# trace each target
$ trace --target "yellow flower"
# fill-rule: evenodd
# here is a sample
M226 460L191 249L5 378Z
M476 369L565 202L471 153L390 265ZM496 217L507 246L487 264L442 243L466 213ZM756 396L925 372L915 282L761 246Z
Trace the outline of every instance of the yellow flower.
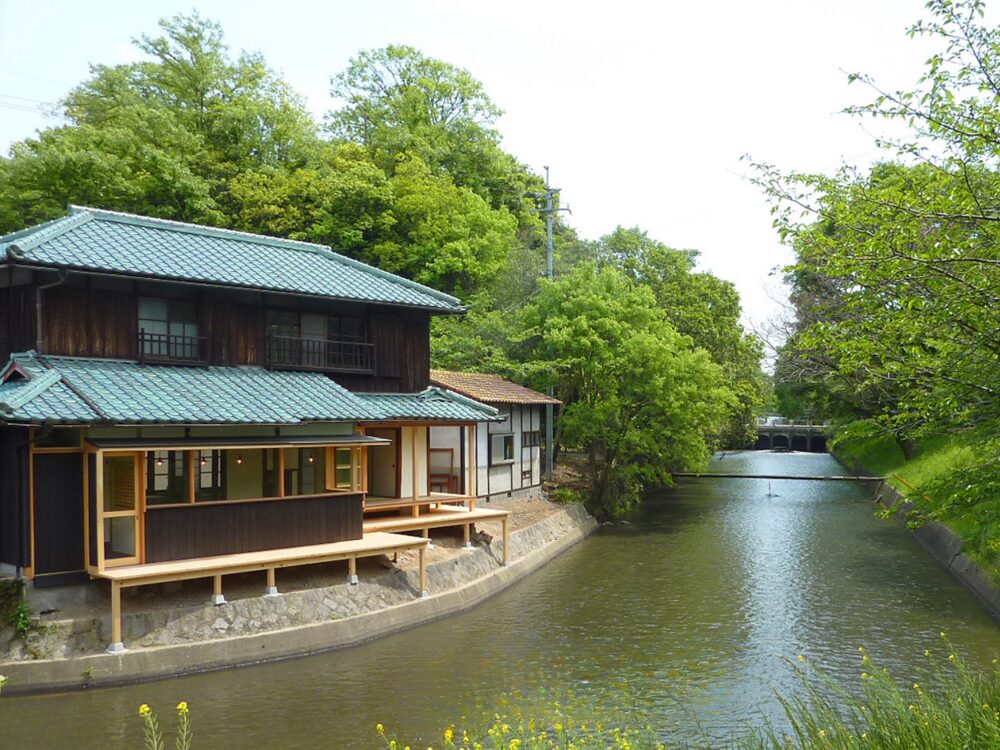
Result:
M858 648L858 652L863 654L865 651L864 647L863 646L859 646Z
M862 741L867 739L867 733L865 732L863 732L861 736Z
M184 715L189 713L188 703L186 701L182 701L175 707L179 715Z
M449 727L444 730L444 738L446 742L451 742L454 734L453 727Z
M146 717L150 715L151 711L150 707L146 703L141 704L138 710L139 716Z
M869 676L867 672L862 672L861 675L861 679L863 680L868 679Z
M819 736L822 738L826 737L825 736L825 730L821 729L819 731Z
M805 659L804 655L799 654L797 658L799 662L804 662L805 660Z
M950 654L948 658L949 658L949 661L953 661L953 663L956 659L956 655L954 654Z
M947 637L945 632L943 631L942 630L939 634L939 635L941 639L945 639Z
M931 652L929 649L925 649L924 654L925 657L929 657L931 656Z
M376 726L376 730L378 734L383 734L384 732L384 728L382 723L377 723Z
M920 686L919 683L914 682L912 688L913 686L913 689L918 691L920 690Z

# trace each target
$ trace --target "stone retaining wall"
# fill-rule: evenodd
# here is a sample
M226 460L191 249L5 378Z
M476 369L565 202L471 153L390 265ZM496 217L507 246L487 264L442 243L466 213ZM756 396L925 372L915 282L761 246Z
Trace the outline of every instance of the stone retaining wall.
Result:
M4 693L16 693L71 689L100 684L118 684L268 661L354 645L466 609L501 591L591 533L597 524L580 506L568 506L534 524L510 533L510 566L501 566L502 545L498 539L427 566L429 598L416 598L416 570L388 570L380 574L368 574L356 585L339 584L323 588L295 591L275 597L249 597L221 605L155 610L125 616L124 639L130 650L118 656L102 653L110 638L110 617L56 621L45 624L23 641L0 634L0 672L10 678Z

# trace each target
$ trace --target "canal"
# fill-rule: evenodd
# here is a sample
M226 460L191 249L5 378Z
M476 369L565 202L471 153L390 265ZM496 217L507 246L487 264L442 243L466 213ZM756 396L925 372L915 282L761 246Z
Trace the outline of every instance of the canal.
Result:
M472 611L352 649L279 663L127 687L57 695L0 699L0 748L116 748L142 745L137 705L149 702L172 726L172 706L188 700L195 720L196 748L380 748L373 730L379 721L408 739L437 744L440 728L495 705L515 691L530 697L541 689L574 694L589 704L624 704L662 729L664 739L717 740L781 718L773 691L790 695L799 688L791 664L800 653L833 675L857 682L860 670L858 645L903 679L916 679L926 670L925 648L939 649L942 630L973 666L985 668L1000 651L1000 630L964 591L921 551L903 529L874 517L869 491L856 483L782 480L761 479L687 479L677 488L655 493L626 524L606 527L529 578ZM844 472L828 455L750 452L715 457L712 470L741 474L832 475Z

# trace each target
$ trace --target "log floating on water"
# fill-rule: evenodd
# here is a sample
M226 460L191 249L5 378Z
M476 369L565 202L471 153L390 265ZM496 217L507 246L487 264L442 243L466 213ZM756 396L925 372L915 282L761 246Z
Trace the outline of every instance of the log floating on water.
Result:
M884 481L884 477L874 476L808 476L786 475L776 475L716 473L702 473L678 472L673 474L674 477L693 478L726 478L749 479L796 480L839 481Z

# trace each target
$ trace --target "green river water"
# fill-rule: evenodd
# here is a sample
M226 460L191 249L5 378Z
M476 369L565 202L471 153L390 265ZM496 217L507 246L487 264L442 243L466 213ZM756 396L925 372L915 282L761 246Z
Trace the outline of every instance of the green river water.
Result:
M172 726L173 705L188 700L195 722L197 748L380 748L374 729L379 721L419 747L438 742L442 727L495 705L515 690L531 697L543 688L592 705L623 704L661 729L664 739L715 741L782 718L773 691L791 695L799 687L789 663L800 653L833 675L857 682L860 669L858 645L904 680L920 678L926 665L924 648L941 649L938 632L944 630L972 666L985 668L1000 651L1000 630L950 577L938 568L899 526L874 518L870 492L857 483L787 480L769 482L765 479L687 479L675 489L654 493L625 525L605 527L517 585L469 612L355 648L272 664L125 687L46 696L0 698L0 748L140 748L139 703L150 703ZM749 452L714 459L712 471L806 475L843 474L841 467L828 455Z

